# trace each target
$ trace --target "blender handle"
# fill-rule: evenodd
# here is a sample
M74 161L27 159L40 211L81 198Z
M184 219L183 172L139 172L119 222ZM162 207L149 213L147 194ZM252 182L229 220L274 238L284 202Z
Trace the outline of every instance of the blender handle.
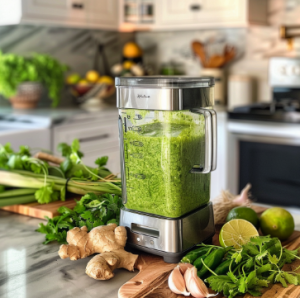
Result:
M217 152L217 121L216 112L212 109L192 109L191 112L204 115L205 127L205 158L203 167L195 167L191 169L190 173L203 173L201 174L209 173L216 169Z
M125 165L124 143L123 126L122 119L120 115L119 114L118 124L119 130L119 134L120 152L121 172L122 191L122 200L123 204L126 204L127 202L126 180ZM124 118L124 121L126 121L126 118Z

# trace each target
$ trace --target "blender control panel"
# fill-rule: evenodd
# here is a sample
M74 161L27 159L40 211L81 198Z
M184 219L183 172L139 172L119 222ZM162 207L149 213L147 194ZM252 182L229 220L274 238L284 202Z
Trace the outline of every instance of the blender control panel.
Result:
M159 245L159 239L146 235L142 234L138 234L133 232L134 233L128 233L129 239L130 242L134 244L143 246L156 249L161 249L161 247Z

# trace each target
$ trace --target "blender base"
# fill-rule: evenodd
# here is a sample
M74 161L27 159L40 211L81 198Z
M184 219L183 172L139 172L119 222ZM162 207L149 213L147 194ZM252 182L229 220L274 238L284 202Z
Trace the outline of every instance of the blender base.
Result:
M120 225L126 227L127 231L127 248L131 250L136 249L164 257L164 262L173 263L179 262L184 255L195 247L198 243L210 243L215 232L212 203L210 203L178 218L169 218L127 209L125 208L121 209L120 220Z

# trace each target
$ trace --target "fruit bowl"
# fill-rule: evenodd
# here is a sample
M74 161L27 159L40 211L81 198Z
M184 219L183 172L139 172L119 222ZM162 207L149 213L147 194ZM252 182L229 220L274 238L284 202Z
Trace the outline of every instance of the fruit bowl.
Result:
M73 85L69 85L70 89L70 90L72 94L73 95L79 97L77 96L82 96L92 89L94 86L94 84L80 85L82 84L75 84Z
M102 76L96 71L92 70L93 71L88 71L85 78L80 77L80 75L75 73L68 76L66 80L69 90L70 94L72 95L73 99L76 104L81 104L88 100L92 98L104 99L109 97L115 93L114 80L112 77L106 75Z

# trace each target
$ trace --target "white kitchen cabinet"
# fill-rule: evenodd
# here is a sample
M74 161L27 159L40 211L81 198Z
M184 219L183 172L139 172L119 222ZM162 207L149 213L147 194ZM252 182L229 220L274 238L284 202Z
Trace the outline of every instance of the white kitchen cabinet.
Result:
M90 28L109 29L118 30L118 0L8 0L10 1L0 0L0 25L5 25L25 23L68 26L75 27Z
M53 129L53 151L56 155L60 155L57 149L58 144L64 142L70 144L76 137L80 142L80 149L84 154L83 162L89 166L95 166L95 160L99 157L104 156L108 156L109 158L107 166L112 172L117 174L120 173L120 153L119 148L118 117L117 110L115 111L110 111L89 115L82 115L78 117L74 117L71 122L63 123L60 125L56 125Z
M267 0L198 0L179 1L173 0L163 0L157 15L157 29L174 29L178 28L182 29L195 28L220 27L238 27L245 26L252 23L261 24L267 24Z
M267 12L268 0L187 0L183 1L171 0L153 0L154 10L154 19L152 24L134 23L127 23L121 18L120 29L131 30L174 30L178 29L182 30L187 29L216 28L223 27L244 27L250 24L256 24L267 25ZM124 15L124 10L121 5L120 10Z
M147 30L175 30L226 27L243 27L249 24L267 24L267 6L268 0L184 0L179 1L175 0L157 0L149 1L153 7L153 14L149 22L137 15L134 22L125 21L125 0L8 0L0 0L0 25L4 25L24 23L47 24L87 28L94 28L124 31ZM140 1L141 5L145 5L144 1ZM137 9L137 12L142 11L142 9Z
M86 2L86 12L87 22L92 26L98 27L101 28L111 28L118 29L119 20L118 9L119 8L118 1L98 0L85 0Z
M193 0L182 1L172 0L166 0L161 2L159 9L157 11L157 15L160 19L160 25L167 24L176 24L180 20L180 24L190 24L194 23L198 19L201 6L201 1Z
M71 11L69 1L65 0L23 0L22 5L22 14L25 19L34 19L47 18L55 20L60 20L67 19Z

